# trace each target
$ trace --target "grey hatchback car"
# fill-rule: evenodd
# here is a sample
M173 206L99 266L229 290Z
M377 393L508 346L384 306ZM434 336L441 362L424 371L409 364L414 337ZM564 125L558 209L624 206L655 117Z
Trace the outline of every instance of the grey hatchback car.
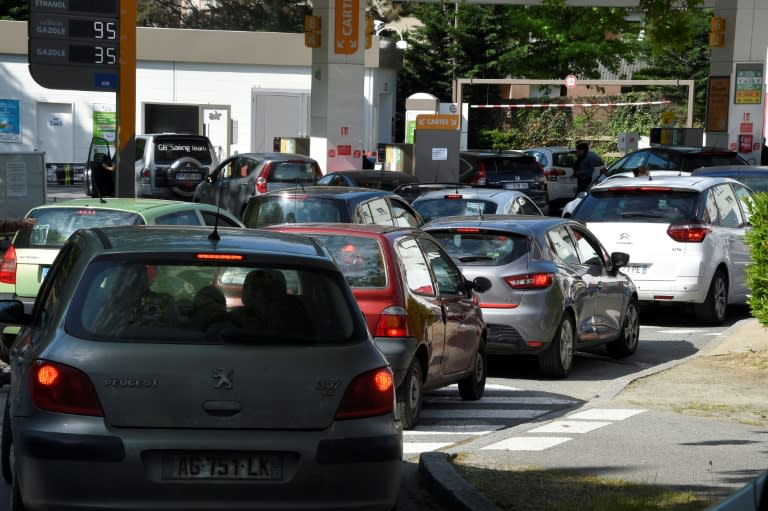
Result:
M608 254L595 236L578 221L552 217L489 215L482 217L446 217L427 224L423 229L436 238L459 264L464 275L470 280L482 276L491 279L492 287L478 295L488 331L488 354L523 356L537 358L540 372L546 377L559 378L567 376L572 366L574 351L605 345L609 355L617 358L629 356L637 350L639 336L639 320L636 289L631 279L620 270L629 263L629 255L619 252Z
M402 457L402 429L396 420L393 374L386 360L374 344L351 291L329 252L310 238L283 233L181 226L123 226L77 230L61 251L42 288L30 320L26 322L20 301L0 301L0 321L25 323L11 347L11 385L4 414L2 438L2 474L11 484L11 510L102 509L140 510L155 509L313 509L392 510L399 492Z

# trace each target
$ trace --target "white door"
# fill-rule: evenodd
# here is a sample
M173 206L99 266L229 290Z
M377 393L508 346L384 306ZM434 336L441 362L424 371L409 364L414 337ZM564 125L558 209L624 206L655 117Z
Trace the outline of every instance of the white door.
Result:
M37 151L45 153L45 163L75 163L73 147L74 134L73 121L73 105L66 103L49 103L39 102L37 106L37 134L36 147Z
M203 119L204 133L211 141L216 151L219 161L226 159L229 155L230 142L229 137L229 122L230 113L228 108L217 108L205 107L203 110Z

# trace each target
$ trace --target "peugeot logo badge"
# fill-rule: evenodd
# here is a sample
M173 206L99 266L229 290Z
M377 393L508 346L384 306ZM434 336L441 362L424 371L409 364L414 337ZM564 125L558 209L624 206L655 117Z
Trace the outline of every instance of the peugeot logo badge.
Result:
M222 388L230 391L233 387L232 378L233 380L233 370L231 369L219 368L211 371L211 377L216 380L215 389L219 389Z

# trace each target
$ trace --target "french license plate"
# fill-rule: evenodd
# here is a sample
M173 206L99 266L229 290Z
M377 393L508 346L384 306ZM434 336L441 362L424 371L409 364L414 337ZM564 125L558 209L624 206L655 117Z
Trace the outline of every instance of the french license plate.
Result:
M643 275L647 273L649 266L650 265L628 265L626 273L627 273L631 275Z
M200 173L177 173L176 176L176 180L181 181L198 181L202 178Z
M162 471L164 479L194 480L205 479L239 479L280 481L283 476L283 465L281 456L249 453L234 454L230 453L216 453L214 454L171 455L164 456Z
M504 190L505 189L528 189L529 185L527 182L506 182L508 183L503 183Z

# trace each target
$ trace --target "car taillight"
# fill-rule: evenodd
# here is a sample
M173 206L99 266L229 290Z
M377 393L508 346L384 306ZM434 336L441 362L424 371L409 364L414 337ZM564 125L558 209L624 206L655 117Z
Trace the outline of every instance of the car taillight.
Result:
M0 264L0 283L11 284L15 285L16 281L16 273L17 263L15 249L13 245L10 245L6 251Z
M542 289L550 286L554 280L554 275L551 273L535 273L531 274L517 275L504 277L505 282L514 289Z
M407 312L403 307L389 307L380 313L378 320L374 336L377 337L404 337L408 336Z
M562 176L566 175L566 173L565 169L556 167L550 168L548 174L551 176Z
M482 162L478 162L478 173L474 180L469 184L481 186L486 184L486 180L487 174L486 175L485 164Z
M144 183L148 183L150 180L151 172L150 167L146 166L141 170L140 175L140 182Z
M391 413L394 406L394 379L391 371L387 366L358 375L348 386L343 396L336 414L336 419L348 419L369 417Z
M711 227L706 224L686 224L676 225L672 224L667 230L667 234L675 241L683 243L702 243L707 234L711 232Z
M81 371L69 366L44 360L34 360L30 368L30 393L33 403L41 409L54 412L70 414L96 416L103 416L103 411L94 387L89 377Z
M256 179L255 186L255 190L257 194L262 194L267 192L268 191L267 184L267 180L263 177L259 177Z

